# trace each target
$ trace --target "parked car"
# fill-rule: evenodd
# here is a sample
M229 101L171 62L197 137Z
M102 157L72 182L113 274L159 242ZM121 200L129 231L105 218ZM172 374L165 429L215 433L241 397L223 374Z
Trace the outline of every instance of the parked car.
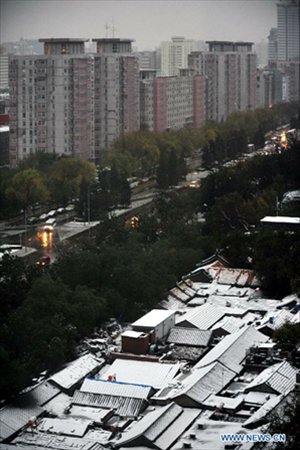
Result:
M48 218L52 218L56 215L57 211L56 210L52 210L47 213Z

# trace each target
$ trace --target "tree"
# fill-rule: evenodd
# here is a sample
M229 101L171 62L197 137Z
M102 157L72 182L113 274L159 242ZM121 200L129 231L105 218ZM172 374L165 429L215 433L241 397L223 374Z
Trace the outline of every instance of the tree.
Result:
M36 170L44 175L48 175L54 163L57 159L58 157L56 153L47 153L39 151L35 153L32 153L26 158L21 161L19 165L20 169L23 170L30 168Z
M36 202L42 203L49 199L49 193L42 178L38 172L34 169L26 169L14 175L6 191L6 195L10 198L16 200L20 206L24 209L28 208L28 206L32 205Z
M65 204L72 199L79 197L80 187L83 180L88 186L96 180L96 170L95 165L87 161L63 157L54 163L49 177L49 188L53 199L58 203Z
M254 268L262 280L264 289L270 294L280 298L291 293L291 288L292 282L298 278L300 271L300 236L299 232L287 233L283 230L264 230L258 235L255 243L254 256Z

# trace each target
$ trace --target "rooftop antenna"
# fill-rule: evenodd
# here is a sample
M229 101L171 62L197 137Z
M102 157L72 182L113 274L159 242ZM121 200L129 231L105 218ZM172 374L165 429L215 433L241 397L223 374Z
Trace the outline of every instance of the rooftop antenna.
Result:
M105 33L105 37L108 38L108 33L109 27L107 23L105 25L105 31L106 29Z
M116 31L114 23L114 19L112 17L112 38L116 37L115 36L115 31Z

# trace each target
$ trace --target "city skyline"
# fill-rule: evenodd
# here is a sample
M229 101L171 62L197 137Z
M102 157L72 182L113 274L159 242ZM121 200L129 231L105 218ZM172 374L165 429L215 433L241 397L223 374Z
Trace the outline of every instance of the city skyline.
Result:
M276 0L212 0L183 1L159 0L155 1L141 0L115 0L111 1L101 0L88 1L76 0L44 1L22 0L0 0L0 43L18 41L21 37L29 39L37 39L45 37L78 37L82 38L109 37L131 38L135 40L134 45L140 50L153 49L159 46L162 41L169 40L173 36L183 36L188 39L203 40L223 40L259 42L266 39L270 29L276 26Z

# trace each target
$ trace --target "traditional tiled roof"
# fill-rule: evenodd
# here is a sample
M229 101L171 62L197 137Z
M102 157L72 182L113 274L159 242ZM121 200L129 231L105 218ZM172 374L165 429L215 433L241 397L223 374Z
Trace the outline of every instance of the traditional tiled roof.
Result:
M99 360L94 357L90 354L87 354L83 356L72 362L66 367L52 376L50 379L53 382L64 389L70 389L96 369L101 367L104 363L104 360Z
M219 330L223 330L225 334L229 334L234 333L238 331L244 326L246 326L246 322L242 319L237 317L224 317L221 321L217 322L212 328L212 331Z
M88 392L77 391L76 390L72 400L72 404L85 406L96 407L115 411L115 413L123 417L134 417L138 416L141 412L147 406L147 402L144 399L128 397L115 396L104 394L96 394Z
M238 373L241 371L243 362L245 358L247 349L253 346L267 341L268 337L259 332L251 326L245 326L240 331L231 334L225 337L197 363L197 367L204 367L214 362L219 361L225 366Z
M294 389L296 381L296 376L297 370L293 367L287 362L283 360L283 362L273 365L269 367L262 372L249 384L245 390L246 392L259 390L265 392L274 392L280 394L286 394Z
M117 449L123 446L127 447L131 445L136 446L141 445L162 450L168 450L181 435L194 421L199 415L200 411L191 409L189 410L185 410L179 406L173 403L172 403L147 414L143 419L133 425L131 429L124 433L123 437L115 443Z
M202 306L196 307L188 311L187 313L180 317L176 323L176 326L181 326L179 327L185 326L188 324L201 330L208 330L217 322L223 317L225 316L224 308L218 308L211 304L205 304Z
M9 405L5 407L0 410L0 440L4 440L8 438L16 433L24 427L28 422L30 418L40 416L44 411L44 409L36 405L31 406L29 405L24 406L19 401L15 404Z
M259 281L252 270L242 269L237 269L220 267L220 268L211 267L211 268L206 269L210 276L220 284L229 284L235 286L239 286L244 287L248 286L255 287L260 285Z
M200 404L203 401L211 394L217 394L237 375L231 370L218 362L216 362L206 367L195 368L191 375L184 380L182 392L179 389L178 396L187 396L195 402Z
M95 394L99 394L116 396L145 399L148 398L151 391L151 386L132 384L123 382L103 380L99 379L94 379L86 378L83 383L80 390L82 392L87 392Z
M185 345L199 347L206 347L211 339L212 332L207 330L201 330L194 328L189 328L176 326L171 329L168 337L167 342L181 345Z

